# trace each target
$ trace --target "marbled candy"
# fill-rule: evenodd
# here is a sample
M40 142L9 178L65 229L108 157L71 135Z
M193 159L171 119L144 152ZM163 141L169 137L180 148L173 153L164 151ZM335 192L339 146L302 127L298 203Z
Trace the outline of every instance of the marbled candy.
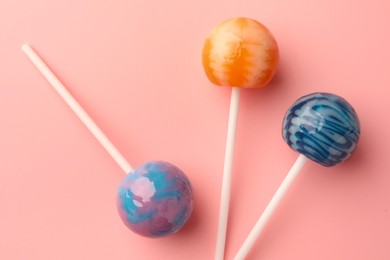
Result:
M255 20L248 18L235 18L224 21L211 31L204 44L202 58L203 56L203 67L210 81L217 85L244 88L260 88L265 86L272 78L276 71L279 59L279 53L277 43L269 30L263 25Z
M292 149L304 155L310 159L324 166L332 166L342 162L348 158L355 149L359 140L360 130L360 126L357 114L351 105L344 99L336 95L328 93L314 93L302 97L295 102L290 108L286 114L283 123L283 138Z
M186 223L190 216L193 208L193 200L191 184L183 172L175 166L169 163L160 161L151 161L140 166L135 169L126 176L120 184L118 189L117 204L120 215L124 223L133 231L143 236L150 237L159 237L168 235L177 232Z

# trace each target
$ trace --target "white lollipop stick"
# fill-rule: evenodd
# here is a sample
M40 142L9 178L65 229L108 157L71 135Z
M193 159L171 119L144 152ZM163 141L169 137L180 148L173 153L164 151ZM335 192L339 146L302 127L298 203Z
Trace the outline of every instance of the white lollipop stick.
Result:
M224 260L224 254L227 228L230 197L231 183L233 160L236 135L237 123L239 106L240 98L240 89L236 87L232 88L228 125L226 148L225 152L224 167L222 185L218 227L215 260Z
M307 159L304 155L300 154L298 158L281 184L271 200L266 207L264 211L259 219L234 258L234 260L243 260L247 255L253 246L255 242L260 235L263 229L270 218L278 206L291 185L295 179L298 175L304 165L307 161Z
M107 137L90 117L67 90L65 87L38 55L28 44L24 44L22 47L23 52L25 53L35 66L42 74L68 105L94 136L122 169L126 174L130 173L132 170L131 166L111 142Z

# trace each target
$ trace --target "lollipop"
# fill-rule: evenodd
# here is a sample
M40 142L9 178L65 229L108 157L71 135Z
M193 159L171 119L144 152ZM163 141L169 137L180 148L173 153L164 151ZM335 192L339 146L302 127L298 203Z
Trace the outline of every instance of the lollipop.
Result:
M169 235L174 233L181 229L190 217L193 207L193 201L191 184L183 172L175 166L167 162L159 161L150 161L134 169L130 165L106 136L84 110L71 95L64 86L28 44L24 44L22 49L32 62L53 87L107 151L126 174L128 173L119 185L117 197L117 205L120 217L127 227L136 233L143 236L155 238Z
M210 81L217 85L232 87L226 147L222 185L221 199L215 259L219 260L224 258L224 252L228 215L230 195L231 178L236 131L240 93L240 88L262 88L271 80L277 69L279 55L277 43L268 29L260 23L252 19L246 18L233 18L225 21L212 30L212 31L205 41L203 49L203 67Z
M125 177L119 186L117 201L118 210L123 221L131 230L141 235L149 237L159 237L168 235L176 232L185 224L190 216L192 209L192 192L190 182L183 172L175 166L167 162L155 161L150 161L138 167Z
M292 149L300 153L299 157L285 178L247 238L234 259L239 260L244 259L249 252L258 237L290 186L308 159L327 167L336 165L346 160L353 152L356 148L359 140L360 130L359 120L355 111L351 105L343 98L333 94L327 93L314 93L302 97L295 102L286 113L283 122L283 138Z

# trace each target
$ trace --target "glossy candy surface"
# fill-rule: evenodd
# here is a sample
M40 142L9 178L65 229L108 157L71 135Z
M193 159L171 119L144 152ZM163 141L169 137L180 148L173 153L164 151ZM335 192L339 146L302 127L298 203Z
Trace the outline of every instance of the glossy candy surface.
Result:
M284 139L292 149L304 155L310 159L324 166L332 166L342 162L348 158L355 149L359 140L360 132L360 124L356 113L352 106L343 98L333 94L327 93L314 93L302 97L295 102L286 113L283 123L282 135Z
M133 231L143 236L150 237L159 237L168 235L176 232L186 223L190 216L193 208L193 200L191 184L188 179L180 169L170 163L159 161L152 161L139 166L127 175L120 184L118 189L117 204L120 216L125 224Z
M269 30L263 25L255 20L248 18L234 18L225 21L213 29L205 42L203 49L203 67L210 81L217 85L244 88L260 88L265 86L272 78L276 71L279 58L279 53L277 43Z

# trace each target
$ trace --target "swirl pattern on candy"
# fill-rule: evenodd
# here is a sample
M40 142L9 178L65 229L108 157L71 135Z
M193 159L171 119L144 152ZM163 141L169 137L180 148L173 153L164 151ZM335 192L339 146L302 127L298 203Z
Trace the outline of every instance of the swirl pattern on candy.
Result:
M203 49L202 58L204 70L210 81L217 85L244 88L260 88L265 86L272 78L276 71L279 59L279 52L277 44L272 34L264 25L253 19L240 17L229 19L214 28L206 40Z
M358 117L352 106L343 98L333 94L327 93L314 93L299 98L289 109L284 118L282 131L284 139L292 149L304 155L310 159L324 166L332 166L342 162L348 158L356 148L360 134L360 126Z
M159 237L168 235L176 232L181 229L190 217L193 207L193 200L191 184L183 172L175 166L169 163L160 161L150 161L136 168L123 179L119 186L117 200L118 210L123 222L133 231L143 236L150 237Z

